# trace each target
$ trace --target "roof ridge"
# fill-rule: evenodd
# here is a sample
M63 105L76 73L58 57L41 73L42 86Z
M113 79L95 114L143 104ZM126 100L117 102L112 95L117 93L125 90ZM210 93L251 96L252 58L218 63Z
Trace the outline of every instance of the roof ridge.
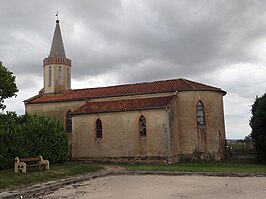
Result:
M218 87L211 85L208 83L203 83L191 80L186 79L182 79L184 80L190 84L193 85L190 83L193 83L203 85L213 89L222 90L220 87ZM195 86L194 88L196 88Z
M179 79L183 81L186 83L186 84L190 86L194 89L195 89L195 86L191 84L189 80L181 78Z
M137 85L146 84L157 83L162 82L173 81L180 80L180 78L178 78L176 79L160 80L154 81L140 82L134 83L130 83L115 85L108 86L104 86L89 88L73 89L70 91L77 91L82 90L95 89L108 88L117 87L126 86Z

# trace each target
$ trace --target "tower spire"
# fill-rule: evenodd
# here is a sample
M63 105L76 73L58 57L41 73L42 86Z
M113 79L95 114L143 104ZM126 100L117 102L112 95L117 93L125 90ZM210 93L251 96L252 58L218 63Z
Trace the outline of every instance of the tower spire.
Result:
M66 57L62 38L58 17L58 11L56 14L57 19L56 20L56 26L54 32L52 43L49 56L43 60L44 74L44 88L43 93L60 93L67 90L71 89L71 60Z
M53 38L52 43L51 49L50 51L49 58L62 57L66 57L63 43L60 27L58 17L58 11L56 15L57 16L56 25Z

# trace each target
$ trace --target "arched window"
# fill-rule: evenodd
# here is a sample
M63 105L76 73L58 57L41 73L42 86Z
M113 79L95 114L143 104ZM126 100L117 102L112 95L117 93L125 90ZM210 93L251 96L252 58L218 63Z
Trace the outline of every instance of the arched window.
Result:
M70 111L68 111L66 117L66 131L68 132L72 132L72 117L70 113L72 112Z
M52 69L50 65L49 70L48 83L49 88L50 87L52 82Z
M60 86L62 82L62 78L61 75L62 77L61 70L61 66L59 66L58 73L58 83Z
M70 77L71 79L70 75L70 71L68 67L67 69L67 87L70 87Z
M96 137L97 139L101 139L102 137L102 123L100 119L97 119L96 124Z
M199 100L196 106L196 109L197 123L198 126L204 126L206 125L205 118L204 107L202 102L200 101Z
M139 130L140 136L146 136L146 120L144 116L142 114L139 119Z

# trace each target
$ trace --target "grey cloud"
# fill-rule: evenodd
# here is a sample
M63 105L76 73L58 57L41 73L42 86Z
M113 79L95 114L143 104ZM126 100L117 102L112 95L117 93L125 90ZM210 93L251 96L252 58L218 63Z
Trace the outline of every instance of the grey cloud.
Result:
M84 45L94 38L85 38L85 44L77 51L86 51L91 54L88 62L77 66L79 70L76 75L84 75L83 66L85 70L91 65L92 67L97 66L96 75L99 72L118 68L130 62L132 68L136 67L148 57L150 59L156 59L162 62L167 63L171 66L176 65L181 72L185 75L189 74L192 69L194 73L200 73L203 71L210 71L215 70L223 64L249 60L248 53L244 44L252 41L254 33L263 35L263 33L257 28L249 30L247 27L250 23L250 18L245 24L242 20L246 20L253 13L247 5L243 6L233 5L227 9L225 13L220 12L220 5L216 7L212 5L200 11L200 7L185 14L186 9L182 8L176 9L182 14L173 9L181 5L173 3L175 5L168 5L168 9L164 12L153 14L157 17L155 21L147 19L142 20L137 16L135 17L137 21L132 21L131 15L127 21L133 24L125 23L122 18L123 14L119 17L114 13L116 17L110 18L101 18L102 23L96 24L99 21L93 22L89 19L85 27L95 27L95 33L99 35L103 40L103 45L114 47L113 48L95 52L101 55L96 55L90 51L91 45ZM102 61L102 55L107 55L109 61ZM153 7L155 11L160 11L161 5L156 5L159 7ZM189 14L192 14L196 12L195 17L185 17ZM241 8L242 12L235 13ZM120 10L117 10L118 13L124 13ZM117 49L117 43L120 45ZM181 14L185 15L182 18ZM102 68L101 71L98 67Z
M81 80L110 74L114 78L113 82L122 83L138 82L183 77L221 87L229 92L227 96L233 101L237 99L229 97L231 94L239 96L245 107L257 95L265 91L265 77L257 75L252 76L253 70L237 68L240 76L230 76L230 70L225 77L220 77L220 73L239 63L249 64L253 66L260 64L263 69L265 60L254 51L258 42L266 39L266 29L265 12L266 2L261 0L249 1L250 0L236 1L223 0L219 1L204 0L189 1L185 0L173 1L149 0L142 1L120 0L79 0L75 1L69 0L46 1L30 0L25 1L13 0L5 0L0 2L0 25L1 29L0 46L0 58L7 67L14 72L17 78L37 76L41 77L43 72L42 61L48 55L55 26L55 12L58 10L66 54L73 62L72 72L74 80ZM42 83L34 83L35 79L20 84L22 89L32 86L33 89ZM240 113L236 111L236 116L241 117ZM241 122L231 117L232 121ZM83 85L88 88L91 85Z

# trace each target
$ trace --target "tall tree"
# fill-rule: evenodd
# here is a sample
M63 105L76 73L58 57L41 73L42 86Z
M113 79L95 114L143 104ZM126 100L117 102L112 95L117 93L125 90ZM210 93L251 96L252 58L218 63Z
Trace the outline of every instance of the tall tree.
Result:
M13 73L9 71L6 67L3 66L1 60L0 63L0 110L4 110L6 107L4 104L4 100L13 96L16 96L16 92L18 92L18 90L15 81L15 76L13 76Z
M264 95L260 97L256 97L256 99L253 105L252 104L252 108L251 113L252 111L252 116L250 120L250 125L252 129L251 136L252 139L254 139L257 153L257 157L259 161L266 162L266 92Z

